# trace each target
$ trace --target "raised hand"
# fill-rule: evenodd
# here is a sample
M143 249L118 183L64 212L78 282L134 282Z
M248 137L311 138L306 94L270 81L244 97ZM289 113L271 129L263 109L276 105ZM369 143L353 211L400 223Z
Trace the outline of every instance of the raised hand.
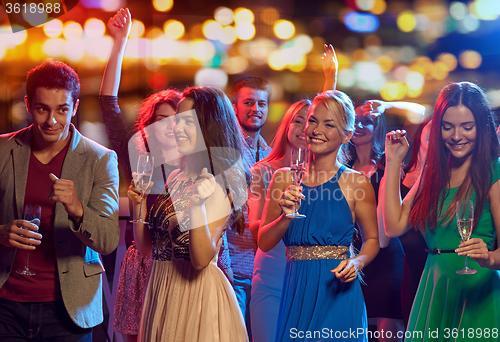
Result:
M41 234L37 233L38 229L38 225L28 221L24 220L15 220L7 224L0 226L0 244L4 245L8 247L14 247L27 250L35 250L37 245L40 245L42 236Z
M79 222L83 215L83 207L81 203L78 198L75 187L73 181L69 180L60 179L56 177L52 172L49 176L51 181L53 182L51 192L48 198L49 200L62 203L64 206L68 215L72 216L75 220Z
M109 19L107 27L112 36L116 39L125 39L129 36L131 28L132 22L131 15L127 7L124 9L120 9L113 17Z
M406 138L407 134L405 130L395 130L397 131L392 131L386 134L385 147L385 151L387 162L392 161L402 163L403 160L409 148L409 144Z
M325 51L322 55L321 60L323 69L325 76L325 78L330 79L332 79L337 78L338 68L338 62L335 51L332 45L330 43L329 45L325 44L324 47Z
M293 214L295 212L295 208L300 209L300 199L305 199L305 196L301 192L303 187L291 185L281 194L278 204L285 215ZM297 207L294 206L297 204Z
M370 116L375 118L378 117L384 113L386 109L386 105L384 101L372 100L368 101L367 101L365 105L364 104L362 108L363 112L363 116Z
M215 179L213 175L208 172L207 168L203 168L199 177L203 179L198 185L195 192L190 200L190 205L194 205L201 206L209 197L215 193L216 185Z

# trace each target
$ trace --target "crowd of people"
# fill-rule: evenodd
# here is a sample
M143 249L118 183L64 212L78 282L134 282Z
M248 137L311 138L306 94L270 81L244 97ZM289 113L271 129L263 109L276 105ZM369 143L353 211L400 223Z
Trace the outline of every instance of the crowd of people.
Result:
M134 239L123 260L114 308L113 329L130 341L165 341L262 342L347 340L352 341L430 341L499 340L500 312L500 145L493 113L482 88L471 82L453 82L442 89L430 116L421 104L368 99L354 104L348 95L336 89L338 65L333 46L326 45L322 60L325 77L324 89L313 98L300 100L286 110L269 147L260 133L266 122L271 94L271 83L258 77L245 77L234 84L230 99L222 90L209 86L188 87L182 91L168 89L148 96L139 107L135 126L129 130L117 102L123 56L132 22L131 13L124 8L109 20L108 29L114 40L98 97L112 151L81 135L71 121L79 106L80 79L74 70L62 62L47 60L29 72L26 81L26 108L33 122L28 128L0 136L0 341L92 341L92 328L102 323L102 265L99 254L109 254L117 247L120 234L118 223L119 166L128 185ZM422 118L414 137L411 158L405 165L410 136L403 128L387 132L386 114ZM138 157L147 153L154 157L152 180L146 190L139 188L136 167ZM462 237L458 230L458 203L473 203L470 237ZM292 150L307 150L303 179L297 184L290 171ZM42 215L35 221L22 216L27 205L40 205ZM476 274L456 274L466 263ZM25 265L35 272L34 276L19 271ZM292 217L296 209L303 219Z

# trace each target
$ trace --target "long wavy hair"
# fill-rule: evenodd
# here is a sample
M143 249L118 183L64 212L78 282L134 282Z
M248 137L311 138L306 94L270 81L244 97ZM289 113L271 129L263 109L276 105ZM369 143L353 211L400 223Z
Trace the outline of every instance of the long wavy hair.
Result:
M150 95L142 101L139 107L137 119L132 130L143 133L136 136L135 141L136 146L141 150L145 148L145 141L147 141L148 147L151 153L156 156L161 156L162 154L160 146L156 139L154 132L147 129L147 127L154 123L156 120L155 112L159 106L166 103L172 107L175 111L182 95L179 91L173 89L163 90Z
M472 191L475 193L474 228L476 227L486 202L492 179L492 161L500 157L500 146L491 109L484 93L476 84L468 82L451 83L442 90L436 102L431 126L429 146L420 184L410 213L409 224L424 231L427 225L432 229L436 229L438 220L442 219L447 223L452 219L456 209L454 203L459 200L471 197ZM465 179L458 189L453 200L447 208L443 208L445 198L449 191L449 184L454 160L450 152L446 147L442 138L441 129L443 117L448 108L461 105L467 107L472 113L475 119L476 135L475 145L472 152L470 165Z
M377 166L381 163L382 156L384 155L385 147L385 136L387 128L386 125L386 119L384 113L379 116L373 118L374 128L373 135L372 150L370 155L370 159L374 161ZM349 159L350 162L353 162L357 160L357 155L355 146L351 140L347 147ZM368 100L363 100L355 102L354 106L355 111L359 107L365 105Z
M214 87L205 86L185 88L182 97L194 100L193 109L195 110L208 154L211 170L214 175L221 175L226 189L231 192L233 211L231 219L233 229L242 234L245 226L242 208L246 205L246 190L252 181L249 166L242 157L243 141L231 102L224 92ZM185 156L180 163L185 166Z
M285 157L286 148L289 142L288 139L288 134L291 122L297 113L304 108L309 108L312 102L308 99L303 99L299 101L292 104L286 111L276 131L275 136L271 144L272 148L273 146L271 153L266 157L259 162L270 162L276 160L281 159Z

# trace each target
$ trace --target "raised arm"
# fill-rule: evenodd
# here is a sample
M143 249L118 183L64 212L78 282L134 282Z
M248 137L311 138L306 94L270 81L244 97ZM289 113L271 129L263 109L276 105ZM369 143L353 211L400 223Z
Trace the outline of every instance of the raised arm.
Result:
M104 72L100 91L100 95L117 96L121 77L122 61L123 61L124 53L131 27L132 20L131 15L128 9L120 9L113 17L109 19L107 26L109 31L114 39L107 65Z
M267 252L276 246L282 238L286 231L292 219L285 216L294 212L296 201L298 209L300 206L300 202L298 198L305 199L297 186L291 185L292 181L290 173L287 169L280 169L274 173L267 194L266 200L263 211L263 220L258 232L258 246L262 251Z
M384 231L388 237L397 237L403 234L409 229L408 224L410 211L417 188L420 181L418 180L406 196L404 201L401 200L400 189L400 180L401 164L408 150L409 146L406 137L406 131L393 131L386 134L385 148L386 160L385 178L385 187L382 200L378 205L382 205Z
M329 45L325 44L324 46L325 52L322 56L322 63L323 71L325 75L325 82L323 88L323 92L329 90L336 90L337 79L338 71L338 62L335 51L332 45L330 43Z
M425 115L425 107L417 103L407 102L389 102L377 100L369 100L363 107L363 115L367 115L378 116L385 113L392 114L404 117L408 119L413 123L420 123Z

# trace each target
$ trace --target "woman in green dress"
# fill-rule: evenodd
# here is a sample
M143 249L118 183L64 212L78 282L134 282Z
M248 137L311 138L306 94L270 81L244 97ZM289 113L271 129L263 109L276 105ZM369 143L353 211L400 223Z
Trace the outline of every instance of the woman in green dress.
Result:
M411 313L408 328L405 334L405 341L498 341L500 337L500 271L500 250L496 247L500 241L500 146L491 110L484 93L476 84L466 82L448 84L441 92L436 102L432 124L427 158L420 178L404 199L400 199L400 165L408 149L404 131L393 131L386 135L386 190L383 200L384 227L388 236L396 237L403 234L412 226L421 230L428 245L428 257ZM462 243L455 216L457 201L471 199L474 205L473 231L470 239ZM456 270L463 269L466 255L471 269L477 270L477 274L457 274Z

